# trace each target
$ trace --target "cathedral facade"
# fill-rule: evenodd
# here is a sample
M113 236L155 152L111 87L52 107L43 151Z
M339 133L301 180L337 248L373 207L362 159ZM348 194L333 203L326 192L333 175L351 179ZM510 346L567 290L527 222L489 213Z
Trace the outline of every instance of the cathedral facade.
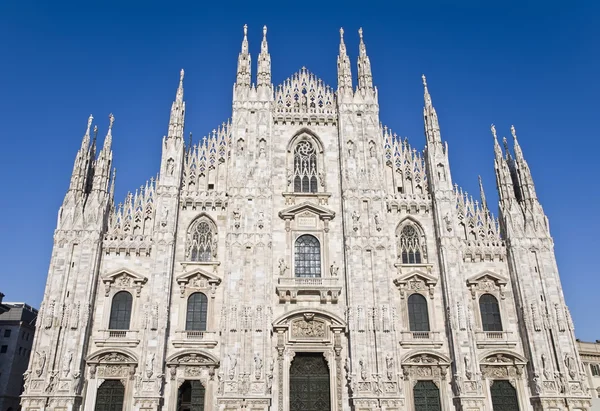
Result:
M23 410L127 410L380 411L588 410L590 401L583 367L577 351L573 324L563 296L548 221L537 198L530 170L512 127L513 149L500 145L492 125L497 189L499 193L499 219L489 211L482 186L478 201L453 184L448 153L424 76L425 151L420 152L380 123L378 98L361 29L356 86L341 31L337 90L330 87L304 68L275 88L271 81L271 65L265 27L254 84L245 27L233 95L232 117L194 146L184 136L185 108L182 71L162 149L159 175L115 206L112 161L113 116L101 148L97 143L91 115L75 162L69 188L59 212L50 267L22 401Z

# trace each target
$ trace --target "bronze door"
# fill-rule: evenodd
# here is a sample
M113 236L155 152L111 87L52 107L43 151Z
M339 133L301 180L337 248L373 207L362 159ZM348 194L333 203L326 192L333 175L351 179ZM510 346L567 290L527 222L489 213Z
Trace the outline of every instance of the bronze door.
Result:
M330 398L330 380L328 367L322 353L297 353L291 365L290 372L290 411L331 411Z
M124 398L125 388L120 380L105 380L98 389L96 400L95 411L122 411Z

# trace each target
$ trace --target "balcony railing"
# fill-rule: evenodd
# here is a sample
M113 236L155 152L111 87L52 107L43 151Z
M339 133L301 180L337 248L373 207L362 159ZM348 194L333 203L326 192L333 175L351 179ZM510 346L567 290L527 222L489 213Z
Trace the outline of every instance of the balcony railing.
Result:
M313 286L317 287L326 286L334 286L338 284L338 278L308 277L294 277L290 278L279 278L279 284L283 286Z
M401 334L401 339L400 343L404 346L417 346L422 345L437 346L441 346L442 342L440 338L440 331L402 331Z
M513 346L517 344L512 338L512 332L504 331L477 331L476 334L477 345L482 348L486 346Z
M175 347L192 346L213 347L217 345L217 333L213 331L182 330L177 330L179 331L175 331L175 335L172 342Z
M299 299L303 299L307 301L317 298L323 303L329 301L336 304L341 291L341 287L339 279L335 277L321 278L323 277L285 277L279 279L276 291L280 298L280 302L295 302Z
M112 330L99 330L99 337L95 339L95 344L98 346L128 346L132 347L138 345L140 341L138 335L138 330Z

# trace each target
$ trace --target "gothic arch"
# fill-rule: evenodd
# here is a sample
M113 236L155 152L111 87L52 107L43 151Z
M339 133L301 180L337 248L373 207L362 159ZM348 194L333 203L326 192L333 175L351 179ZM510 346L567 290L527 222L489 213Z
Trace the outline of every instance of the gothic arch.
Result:
M403 264L424 264L428 262L427 253L427 246L425 232L422 226L417 220L410 216L408 216L398 223L395 234L396 236L397 260Z
M316 145L319 154L323 154L324 150L324 145L321 140L315 132L306 127L304 127L295 132L288 142L286 149L288 153L292 152L295 145L300 141L304 139L310 141Z
M185 256L185 260L192 261L206 262L215 261L217 257L218 245L218 232L217 225L213 219L206 213L201 213L193 219L188 227L186 235Z

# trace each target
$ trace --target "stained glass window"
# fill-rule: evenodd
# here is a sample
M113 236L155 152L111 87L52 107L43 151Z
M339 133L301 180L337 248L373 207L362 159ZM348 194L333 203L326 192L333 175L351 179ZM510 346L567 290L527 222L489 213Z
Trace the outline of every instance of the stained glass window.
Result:
M317 158L315 148L309 141L303 140L297 144L294 150L294 192L299 192L316 193L318 184Z
M216 232L213 223L208 219L203 217L194 223L188 235L186 258L190 261L196 261L205 262L210 261L217 255Z
M506 380L494 380L490 389L492 399L493 411L519 411L517 392L510 382Z
M426 298L420 294L416 293L410 295L408 299L408 305L409 323L410 331L430 331L429 326L428 310Z
M187 305L186 330L205 331L207 326L207 309L208 301L206 295L198 292L199 293L194 293L189 296Z
M398 251L403 264L421 264L424 258L423 247L421 236L418 230L411 224L407 224L401 229L399 237Z
M295 247L295 277L321 277L320 245L318 239L311 235L302 235L296 240Z
M431 381L418 381L413 388L414 404L414 411L441 411L441 405L439 391L438 387Z
M130 330L130 322L132 306L132 297L130 293L125 291L122 291L115 294L112 301L109 325L109 330Z
M483 331L503 331L498 301L493 295L489 294L484 294L480 297L479 302L482 324Z

